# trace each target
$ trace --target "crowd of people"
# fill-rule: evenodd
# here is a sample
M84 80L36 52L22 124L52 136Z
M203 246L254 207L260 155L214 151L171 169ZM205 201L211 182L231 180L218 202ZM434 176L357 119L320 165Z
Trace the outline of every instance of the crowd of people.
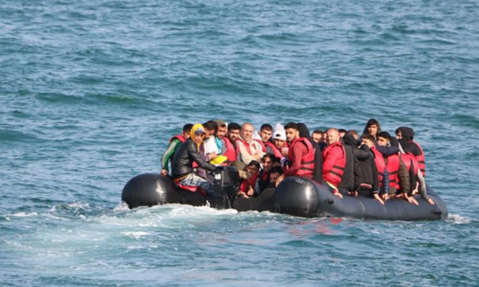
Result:
M220 197L213 184L214 179L212 172L226 165L234 165L239 169L242 180L238 196L255 197L268 188L276 188L286 177L293 176L305 177L321 183L339 198L362 195L375 198L380 204L393 197L403 198L412 204L419 205L413 195L419 193L430 205L435 203L427 194L425 180L426 173L424 152L420 145L414 141L414 130L409 127L400 127L395 130L396 138L382 130L378 121L370 118L360 136L356 130L349 130L332 128L310 132L305 124L291 122L283 126L278 123L274 126L264 123L256 134L252 123L245 123L241 125L220 120L211 120L201 124L185 124L181 134L171 137L168 147L161 160L162 169L160 175L165 176L170 175L179 187L193 191L199 190L209 197Z

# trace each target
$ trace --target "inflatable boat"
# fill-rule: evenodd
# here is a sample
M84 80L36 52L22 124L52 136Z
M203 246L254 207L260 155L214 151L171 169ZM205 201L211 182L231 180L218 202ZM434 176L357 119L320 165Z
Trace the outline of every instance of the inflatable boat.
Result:
M208 205L214 208L221 209L233 208L239 211L247 211L251 210L281 213L304 217L344 217L360 219L417 221L422 220L446 220L448 213L447 207L439 196L427 185L427 193L434 200L435 204L431 205L419 195L414 196L420 205L412 204L403 199L395 198L386 201L383 205L373 198L362 196L344 196L342 199L332 194L323 184L301 177L287 177L276 189L270 188L263 191L258 197L252 198L236 197L241 182L238 171L235 167L226 167L221 171L215 173L215 187L221 198L207 198L200 192L193 192L181 189L174 184L170 177L151 173L143 174L133 177L125 186L122 193L122 200L131 208L142 206L149 206L173 203L187 204L195 206L201 206Z

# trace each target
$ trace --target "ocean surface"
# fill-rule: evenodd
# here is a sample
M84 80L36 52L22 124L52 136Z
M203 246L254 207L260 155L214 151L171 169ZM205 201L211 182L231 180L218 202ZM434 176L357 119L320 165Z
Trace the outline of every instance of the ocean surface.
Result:
M479 2L473 1L418 0L378 1L300 0L294 1L138 0L134 1L88 0L0 0L0 286L479 286L479 220L479 78ZM263 123L302 121L311 129L333 127L362 130L369 117L378 119L383 129L393 133L397 126L412 126L426 154L428 183L443 199L449 208L448 220L435 222L368 221L339 218L307 219L271 213L220 211L204 207L169 205L131 210L121 204L121 191L128 180L139 173L160 171L159 160L171 136L178 133L183 125L218 118L231 122L253 122L257 129Z

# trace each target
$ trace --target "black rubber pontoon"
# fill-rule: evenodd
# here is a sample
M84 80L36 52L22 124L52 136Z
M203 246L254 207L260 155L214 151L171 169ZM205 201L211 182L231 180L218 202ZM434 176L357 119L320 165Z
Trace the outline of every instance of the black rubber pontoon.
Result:
M325 216L338 217L347 217L361 219L400 220L412 221L417 220L446 220L448 212L444 203L436 193L427 187L428 194L434 201L436 205L431 205L417 194L415 198L419 202L418 206L410 203L403 199L392 198L383 205L373 198L361 196L354 197L346 196L342 199L334 195L323 185L311 180L299 177L288 177L276 189L267 189L255 198L248 198L236 197L236 193L239 189L240 181L237 168L231 167L226 167L223 171L215 174L215 181L216 191L221 195L221 199L205 198L201 192L193 192L181 189L175 186L169 177L156 174L142 174L133 178L125 185L122 195L122 199L131 209L140 206L151 206L159 204L178 203L199 206L209 205L217 209L234 208L240 211L254 210L259 211L267 211L305 217L321 217Z

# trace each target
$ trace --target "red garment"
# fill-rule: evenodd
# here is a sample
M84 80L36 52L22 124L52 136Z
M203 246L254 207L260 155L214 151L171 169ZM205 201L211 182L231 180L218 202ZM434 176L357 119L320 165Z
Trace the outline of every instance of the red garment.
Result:
M281 153L272 142L268 142L264 145L267 147L270 147L273 151L274 152L274 156L280 158L280 159L284 157L283 156Z
M169 142L169 144L172 140L177 139L182 143L183 143L187 140L180 134L178 135L176 135L170 138Z
M397 154L393 154L393 155L387 157L387 161L386 168L388 172L389 176L389 184L390 188L394 188L398 190L400 189L399 177L398 176L399 171L400 167L400 159L398 155Z
M226 151L224 155L225 156L228 158L228 161L232 162L237 160L237 152L231 141L226 137L224 137L223 140L225 141L226 147Z
M250 187L254 189L255 184L257 179L259 175L259 173L252 174L249 180L243 180L241 185L239 189L245 193L249 190Z
M403 162L406 166L409 172L412 168L415 177L418 175L419 167L418 161L415 156L410 153L405 153L407 154L401 154L401 157Z
M266 152L266 148L264 142L262 140L254 139L256 141L260 144L263 152Z
M386 165L384 159L383 155L374 147L376 146L373 146L369 149L374 153L375 159L375 163L377 167L378 173L378 179L379 187L382 187L383 183L384 170Z
M338 142L329 146L324 149L322 154L323 158L323 180L333 185L338 188L345 170L346 162L346 152L344 147L341 142Z
M314 167L314 149L308 139L302 138L296 138L292 143L289 149L289 160L292 164L288 170L284 174L285 177L290 176L301 176L309 178L312 178Z

